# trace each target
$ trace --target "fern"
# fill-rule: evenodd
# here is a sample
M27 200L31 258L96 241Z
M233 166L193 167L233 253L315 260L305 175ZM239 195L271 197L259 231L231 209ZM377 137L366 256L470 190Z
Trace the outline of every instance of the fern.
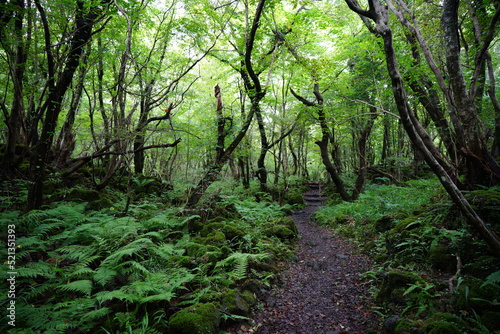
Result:
M67 246L60 247L57 251L57 252L64 254L66 259L77 261L87 258L91 255L95 253L95 247L93 246L71 245Z
M29 263L25 266L17 268L17 273L18 277L25 278L44 278L48 279L55 278L55 270L51 265L47 263L42 261L34 262Z
M500 271L496 271L491 274L486 278L486 282L489 283L499 284L500 282Z
M220 261L216 264L215 268L218 268L227 266L231 266L233 267L232 271L228 273L231 277L237 280L241 280L247 278L247 272L249 260L261 261L269 257L267 253L254 254L235 252L225 259Z
M114 278L117 274L117 271L105 266L101 266L96 270L94 275L94 279L99 285L104 286L114 279Z
M67 292L74 292L83 294L88 297L90 297L92 291L93 285L92 281L90 280L78 280L63 285L58 287L61 290Z
M139 296L133 293L132 294L125 291L121 289L118 290L106 291L99 292L94 295L97 301L101 303L115 299L132 303L136 302L140 300Z
M81 318L81 322L84 323L94 322L112 313L112 310L107 307L103 307L85 313Z

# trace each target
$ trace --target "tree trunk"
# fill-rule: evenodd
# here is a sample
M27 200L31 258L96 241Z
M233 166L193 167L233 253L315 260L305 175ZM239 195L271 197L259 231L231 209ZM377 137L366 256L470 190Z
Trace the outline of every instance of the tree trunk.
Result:
M387 7L381 4L379 0L369 0L370 8L368 11L362 9L352 0L345 0L349 7L354 11L360 15L372 19L376 25L376 32L383 38L387 69L392 83L392 89L395 101L404 127L413 144L422 152L427 163L438 178L454 202L470 224L474 226L484 239L497 254L500 254L500 239L479 216L474 210L453 181L453 180L434 155L438 149L430 150L426 147L431 143L425 143L420 135L422 128L418 132L415 126L420 126L417 122L415 118L411 116L411 112L403 82L398 66L395 50L393 44L392 30L388 27L388 16ZM460 86L460 83L453 84Z
M315 82L314 88L314 92L317 102L311 102L300 96L291 89L291 93L300 101L307 106L316 108L318 116L318 119L322 133L322 137L320 141L315 142L319 147L323 165L330 176L336 187L336 190L344 201L351 201L351 198L346 191L345 186L330 158L330 153L328 147L330 139L330 135L324 112L323 103L323 98L319 89L319 85Z
M243 63L240 73L245 84L245 90L250 99L251 105L250 110L246 116L245 120L236 136L220 156L220 158L215 161L209 166L207 171L192 192L187 201L185 208L192 208L197 205L206 190L217 178L224 165L228 160L230 156L242 141L245 136L254 116L258 112L260 102L266 94L262 87L258 75L255 73L252 62L252 52L254 48L255 37L264 8L265 0L260 0L257 6L252 25L247 37Z
M79 65L84 46L89 42L91 38L94 21L97 16L94 12L94 8L86 9L84 1L78 0L75 18L75 28L71 39L69 51L64 68L57 82L55 82L56 74L54 70L54 63L51 48L50 32L45 11L38 1L35 2L43 21L45 38L45 44L49 67L49 93L44 105L45 113L45 118L43 124L39 143L35 146L33 155L30 162L32 178L33 183L29 190L28 195L27 210L39 208L42 204L43 198L43 184L46 172L46 167L50 158L55 129L57 125L58 118L62 108L63 99L67 90L71 84L74 74Z
M460 44L458 34L458 13L459 1L455 0L445 0L443 3L443 10L441 19L444 33L444 38L446 54L446 62L453 101L454 112L457 114L460 124L455 124L455 127L461 128L461 135L458 139L460 144L460 153L466 158L466 181L470 189L474 188L478 185L488 186L500 183L500 167L490 155L485 144L483 139L481 126L479 117L475 108L474 96L469 96L462 70L462 66L460 58ZM483 63L479 63L475 69L479 72Z
M370 134L373 127L374 122L377 117L376 108L370 105L370 112L371 116L365 125L361 132L357 143L359 156L358 175L354 185L353 194L352 192L351 199L352 201L356 200L361 192L365 184L366 180L366 174L368 166L367 159L367 142Z
M7 127L7 137L6 148L3 157L2 165L9 174L22 159L23 154L19 157L18 145L28 146L27 140L23 140L22 128L22 116L24 112L23 89L23 85L27 52L23 36L23 30L25 7L23 0L18 0L12 5L18 8L12 10L12 15L9 21L14 19L14 33L16 40L14 43L18 44L13 49L15 50L12 63L10 66L10 75L13 85L13 101L10 114L5 120ZM27 147L23 147L22 151L26 151Z

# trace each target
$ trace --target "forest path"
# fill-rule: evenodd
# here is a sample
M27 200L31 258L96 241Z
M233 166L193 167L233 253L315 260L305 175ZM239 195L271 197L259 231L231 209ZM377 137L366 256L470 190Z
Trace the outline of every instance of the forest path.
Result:
M310 184L310 190L303 194L308 206L292 215L299 232L298 247L294 258L281 275L283 284L268 297L263 308L254 314L254 333L263 334L302 334L381 333L377 316L371 311L368 298L368 293L359 278L359 274L371 268L368 257L356 253L356 247L348 241L333 235L327 228L321 227L310 221L310 217L323 202L321 188L316 184ZM242 328L240 333L248 333Z

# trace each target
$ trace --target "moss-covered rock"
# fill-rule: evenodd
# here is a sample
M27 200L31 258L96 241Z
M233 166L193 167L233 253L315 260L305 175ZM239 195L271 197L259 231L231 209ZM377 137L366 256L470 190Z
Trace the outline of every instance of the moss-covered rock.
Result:
M393 332L395 334L421 334L422 332L420 328L421 326L416 322L408 319L402 318L397 321L395 328Z
M208 243L206 238L193 238L192 242L188 243L185 247L187 256L198 257L202 257L205 253L210 252L217 251L218 247L211 245Z
M298 190L294 190L286 192L285 192L283 196L283 201L288 204L295 205L301 205L299 206L305 205L305 202L301 192Z
M298 229L294 221L291 217L282 217L277 223L277 224L286 226L289 229L297 236L298 236Z
M500 293L500 286L495 284L490 284L481 279L473 277L466 277L457 289L458 293L455 304L456 308L461 309L472 309L476 312L479 313L483 311L489 311L494 301L499 299Z
M430 319L426 321L423 327L424 333L429 334L461 334L466 333L469 326L460 318L454 315L447 313L435 313Z
M246 316L250 315L251 309L256 303L256 299L253 294L249 291L241 291L237 289L230 289L222 294L221 299L221 306L223 310L229 313L242 316Z
M182 310L176 313L169 319L168 326L168 334L214 334L218 332L220 321L220 314L213 303L206 303L204 304L197 304Z
M392 229L388 230L385 234L385 242L387 250L389 254L394 254L398 253L398 257L402 255L397 252L400 250L399 247L403 242L408 240L419 234L415 230L421 227L421 223L419 223L418 217L410 216L396 224ZM407 256L412 257L413 252L409 252ZM400 260L405 261L405 259L403 258ZM412 260L411 257L407 260Z
M481 317L481 324L486 327L486 328L492 332L497 331L500 329L500 312L494 312L488 311L490 312L485 312Z
M201 229L200 234L202 236L207 236L215 231L219 231L223 233L228 240L239 240L245 236L245 232L238 228L234 223L230 222L214 222L207 224Z
M96 190L77 187L78 188L72 188L68 194L66 199L69 201L77 201L90 202L99 200L101 197L100 193Z
M196 258L190 256L176 255L172 255L169 262L172 266L188 268L188 269L192 269L196 268L199 264Z
M429 256L429 260L433 268L443 271L450 272L456 271L457 262L455 257L452 253L451 255L450 246L442 244L438 244L430 248Z
M404 292L410 285L422 280L422 279L418 274L410 272L395 270L388 272L384 275L381 286L378 293L377 298L381 303L392 302L398 304L403 304L404 300L403 296Z
M109 198L107 197L103 197L99 199L91 202L90 201L86 209L89 210L98 211L109 208L113 207L115 205L113 201Z
M397 221L394 215L385 215L377 220L374 225L374 227L375 231L381 233L385 232L389 230L396 225Z
M473 275L476 277L484 279L493 272L500 270L500 258L488 255L484 255L476 257L469 262L463 265L463 273Z
M276 237L281 240L292 240L296 238L297 234L295 233L287 227L283 225L276 225L263 229L263 234L268 237L272 237L272 236Z
M422 334L420 327L422 326L418 322L404 318L396 316L386 319L384 322L385 333L390 334Z

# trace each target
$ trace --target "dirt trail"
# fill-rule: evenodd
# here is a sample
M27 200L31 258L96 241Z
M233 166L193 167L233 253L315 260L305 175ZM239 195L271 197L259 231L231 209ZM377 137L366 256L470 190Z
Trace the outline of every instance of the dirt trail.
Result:
M375 314L371 312L365 287L359 279L359 274L370 268L369 258L355 253L356 247L346 240L333 236L330 231L311 222L309 218L322 202L321 191L318 185L311 184L311 190L303 195L308 205L301 211L296 213L292 216L299 230L299 245L294 259L281 276L283 284L268 297L262 310L258 311L254 317L254 328L258 328L256 334L305 334L380 333L379 322Z

